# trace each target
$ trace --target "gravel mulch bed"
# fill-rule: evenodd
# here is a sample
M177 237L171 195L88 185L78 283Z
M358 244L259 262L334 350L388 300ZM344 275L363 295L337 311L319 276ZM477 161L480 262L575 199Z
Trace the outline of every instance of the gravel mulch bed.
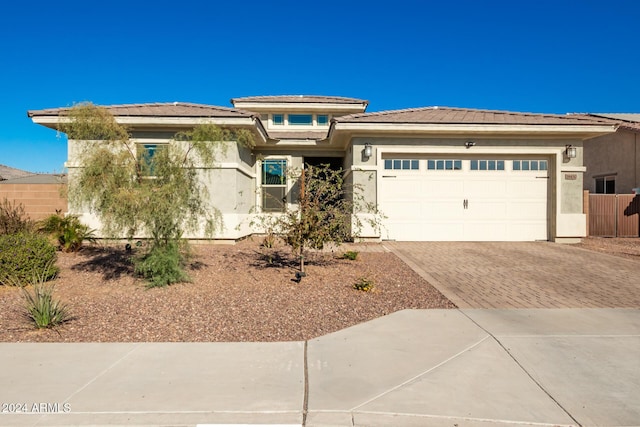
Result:
M640 238L617 238L595 237L589 237L584 239L581 243L574 245L574 246L611 255L623 257L640 261Z
M294 281L296 267L285 245L269 250L260 247L257 241L247 240L234 245L194 245L194 255L189 272L193 282L177 284L163 288L146 289L142 281L134 277L128 254L116 248L87 248L77 254L59 253L58 262L61 272L55 283L55 296L68 304L75 319L54 329L37 330L24 314L21 289L0 286L0 342L149 342L276 341L307 340L404 309L455 308L453 304L394 255L387 252L361 252L355 261L338 259L345 249L341 247L336 254L316 253L309 257L306 277L299 283ZM375 280L375 291L369 292L355 291L351 286L362 277Z

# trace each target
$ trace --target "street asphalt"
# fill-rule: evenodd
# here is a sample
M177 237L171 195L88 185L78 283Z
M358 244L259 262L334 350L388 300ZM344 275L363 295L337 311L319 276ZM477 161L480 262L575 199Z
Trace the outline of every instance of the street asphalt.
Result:
M599 308L555 309L488 309L406 310L305 342L255 343L0 343L0 426L180 426L261 425L302 426L448 426L452 427L527 426L640 426L640 310Z

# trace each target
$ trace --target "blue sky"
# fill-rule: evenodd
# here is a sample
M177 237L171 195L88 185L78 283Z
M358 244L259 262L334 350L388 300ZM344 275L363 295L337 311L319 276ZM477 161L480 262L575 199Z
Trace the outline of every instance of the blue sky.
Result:
M583 1L544 0L530 1L345 1L164 1L113 0L108 2L35 0L27 2L9 1L0 6L0 115L0 164L36 172L62 172L66 153L65 136L30 122L26 110L69 106L82 101L107 104L181 101L227 106L231 97L258 95L303 94L357 97L369 100L369 111L436 105L533 112L640 112L639 2L635 0Z

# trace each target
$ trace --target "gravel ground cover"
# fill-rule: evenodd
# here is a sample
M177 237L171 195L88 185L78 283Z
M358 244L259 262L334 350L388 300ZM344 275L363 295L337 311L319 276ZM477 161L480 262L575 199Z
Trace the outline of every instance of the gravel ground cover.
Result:
M574 245L577 247L599 252L605 253L630 259L634 259L640 261L640 238L616 238L594 237L589 237L584 239L581 243Z
M340 247L333 253L315 253L307 261L307 276L298 283L294 281L297 268L286 245L270 249L261 248L257 240L246 240L233 245L193 245L194 252L189 271L192 281L163 288L146 289L143 282L133 276L130 255L120 248L110 247L87 248L76 254L59 253L58 262L61 271L55 282L55 296L68 304L74 319L54 329L37 330L24 315L22 292L19 288L0 286L0 342L146 342L285 341L310 339L404 309L455 308L453 304L394 255L383 251L361 252L355 261L340 259L346 248ZM371 279L376 283L373 292L355 291L351 286L361 278Z

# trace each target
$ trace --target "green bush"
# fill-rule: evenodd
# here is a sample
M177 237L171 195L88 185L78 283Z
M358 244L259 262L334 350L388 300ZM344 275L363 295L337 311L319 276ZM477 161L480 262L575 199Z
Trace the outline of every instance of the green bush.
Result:
M29 231L33 228L33 223L25 212L22 204L18 204L12 203L5 197L0 205L0 235L13 234L21 232Z
M161 287L176 283L189 281L189 277L184 270L185 264L185 258L182 253L178 242L170 242L166 245L158 245L154 246L144 255L134 260L136 274L140 275L148 281L147 287Z
M54 285L46 285L48 275L52 265L48 265L37 274L35 274L32 280L33 288L33 292L23 288L23 293L25 300L25 307L29 318L34 321L36 327L41 328L53 327L63 323L71 319L71 317L67 306L59 300L53 298Z
M367 292L372 291L374 288L375 283L372 279L364 278L360 278L352 287L356 290Z
M37 234L25 232L7 235L0 235L0 284L7 285L12 285L19 284L23 286L33 280L34 272L41 272L44 281L54 278L58 271L55 266L56 254L56 249L45 236Z
M353 260L352 261L357 259L359 252L355 251L346 251L342 256L343 259Z
M81 248L84 241L95 243L95 230L89 229L89 227L81 223L77 215L68 215L54 214L39 222L39 230L49 234L58 242L60 249L66 252L77 252Z

